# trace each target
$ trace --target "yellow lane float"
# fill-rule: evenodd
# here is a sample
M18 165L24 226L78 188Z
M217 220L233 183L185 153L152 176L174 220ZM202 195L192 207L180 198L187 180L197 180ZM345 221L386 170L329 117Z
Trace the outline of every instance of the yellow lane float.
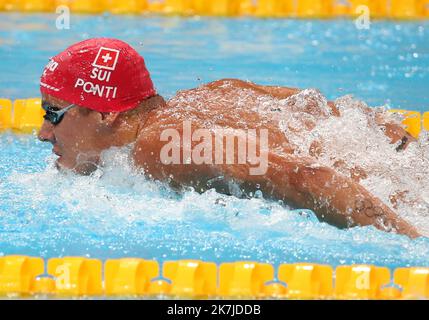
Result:
M195 260L185 260L181 261L172 261L164 263L163 268L163 277L170 279L172 288L171 289L170 294L175 296L190 297L200 297L215 296L217 288L217 267L215 263L211 263Z
M40 128L43 122L44 111L41 107L41 101L38 97L33 99L19 99L15 100L13 106L12 125L12 129L17 132L25 133L29 133Z
M390 272L388 268L385 268L368 265L355 265L353 266L341 266L336 269L336 275L335 296L344 299L382 299L381 290L390 283Z
M107 3L106 10L108 11L115 14L138 14L148 10L149 6L147 0L130 0L126 1L122 0L106 0L106 5Z
M44 263L43 259L23 256L8 256L4 257L0 257L0 295L18 294L22 295L31 294L36 277L44 273Z
M299 263L301 264L284 264L279 267L278 279L287 284L287 297L290 298L297 299L295 298L318 299L332 297L333 291L333 270L330 266Z
M55 277L55 289L57 294L61 296L99 296L103 294L102 275L102 263L100 260L83 258L81 257L66 257L64 258L53 258L48 260L48 273Z
M423 116L423 126L424 130L429 131L429 112L425 112Z
M227 297L254 297L263 296L265 284L270 281L274 280L274 267L269 264L253 262L238 262L234 263L224 263L220 265L219 272L219 288L218 292L220 296Z
M319 18L324 17L322 18L332 17L333 5L333 0L298 0L297 5L296 16L302 18Z
M157 261L135 258L127 258L105 261L103 274L102 260L79 257L50 258L47 263L47 274L45 274L45 263L42 258L22 256L0 256L0 296L27 297L31 295L45 295L61 297L101 297L105 296L130 297L161 295L176 298L244 298L259 299L264 298L287 299L403 299L429 299L429 267L397 268L392 274L389 268L367 265L338 266L335 270L330 266L310 263L281 264L276 271L272 264L241 261L218 265L214 263L195 260L166 261L162 266L162 280L160 267Z
M159 266L157 262L153 261L134 258L127 258L129 259L107 260L104 265L105 293L108 295L113 295L128 296L148 294L151 280L159 276Z
M388 0L350 0L351 6L351 15L354 16L359 15L363 13L366 6L369 10L368 12L371 18L378 18L387 17L388 15Z
M255 11L255 15L261 17L277 17L292 16L294 13L294 0L259 0Z
M416 0L390 0L390 17L400 19L412 19L417 18L423 15L422 9L423 11L422 1Z
M8 99L1 99L0 97L0 132L3 130L10 129L12 126L12 101Z
M360 14L362 6L366 6L371 18L414 19L429 18L428 0L351 0L347 2L334 0L214 0L132 0L128 1L112 0L47 0L43 1L33 0L0 0L0 10L5 11L32 12L54 12L59 5L67 5L73 13L95 14L110 12L117 14L141 14L146 12L185 15L238 16L275 17L283 18L287 17L310 18L334 18L340 16L349 16L353 17Z
M402 297L405 299L429 299L429 268L417 268L400 268L396 269L394 275L394 279L395 283L399 285L403 288Z

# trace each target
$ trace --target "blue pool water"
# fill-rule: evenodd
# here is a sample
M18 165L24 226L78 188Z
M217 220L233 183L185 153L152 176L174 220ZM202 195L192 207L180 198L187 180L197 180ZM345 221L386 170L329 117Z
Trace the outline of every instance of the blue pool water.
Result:
M369 30L357 30L352 20L321 21L233 19L206 19L157 18L122 16L87 16L71 15L71 30L57 30L55 26L55 15L26 15L0 14L0 96L11 98L38 96L38 79L49 57L55 55L74 42L97 36L116 37L129 42L145 57L159 92L168 97L173 95L177 90L196 86L202 83L226 77L234 77L251 80L259 83L292 86L303 88L316 87L330 98L352 94L372 105L388 105L423 111L429 110L428 84L429 80L429 22L391 22L375 21Z
M0 136L0 255L23 254L47 257L70 255L85 255L102 259L129 256L135 256L160 260L191 258L220 262L238 260L255 260L273 263L307 261L337 265L351 263L372 263L392 267L414 265L429 265L429 239L410 240L406 237L380 232L371 227L340 230L316 221L311 213L289 210L275 203L260 199L242 200L210 192L200 195L190 191L180 196L156 183L150 182L127 167L127 160L124 151L114 150L106 156L109 164L102 175L93 177L79 177L60 174L54 169L50 146L37 141L34 136L16 136L6 132ZM0 97L17 98L38 96L38 79L48 58L76 41L97 36L117 37L130 43L144 56L160 93L168 97L174 96L175 91L220 78L235 77L266 84L275 84L299 87L317 87L331 99L350 93L372 105L388 105L423 111L428 110L429 58L429 22L404 23L375 22L368 31L357 31L352 21L316 21L225 19L192 19L113 16L72 16L70 30L56 30L54 15L9 15L0 15Z

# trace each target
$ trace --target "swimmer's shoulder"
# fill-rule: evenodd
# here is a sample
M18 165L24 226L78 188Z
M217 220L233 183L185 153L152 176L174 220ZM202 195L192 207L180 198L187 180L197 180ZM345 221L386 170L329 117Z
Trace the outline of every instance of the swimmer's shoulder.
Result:
M167 102L169 108L180 108L182 112L187 107L192 107L212 106L215 104L223 108L227 105L233 107L238 101L252 103L253 100L262 95L268 95L265 91L260 89L258 86L251 82L243 80L231 78L226 78L203 84L198 87L179 91L171 98Z
M213 92L219 93L220 92L226 93L228 92L246 90L244 89L256 91L263 93L265 93L261 90L259 90L257 85L251 82L246 80L242 80L234 78L225 78L206 83L194 88L178 91L175 96L170 99L172 101L180 97L189 96L195 95L196 96Z
M247 80L243 80L234 78L226 78L207 83L203 87L214 90L219 90L232 91L236 90L241 91L245 90L246 91L251 91L256 94L260 94L264 95L269 94L263 87L252 82Z
M204 87L212 89L227 88L251 88L253 87L253 83L244 80L233 78L223 78L225 79L221 79L207 83L207 84L203 85Z
M176 94L167 101L167 105L171 112L176 109L179 110L182 114L188 111L203 110L207 107L213 110L214 105L222 106L224 104L233 105L237 98L252 94L251 92L244 93L243 90L251 87L245 84L247 82L237 79L221 79L212 82L206 83L194 88L177 91Z

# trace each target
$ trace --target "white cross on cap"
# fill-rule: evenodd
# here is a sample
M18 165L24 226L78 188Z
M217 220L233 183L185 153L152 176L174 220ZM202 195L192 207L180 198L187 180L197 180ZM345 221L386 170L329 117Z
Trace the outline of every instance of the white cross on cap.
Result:
M108 52L106 55L102 56L102 58L106 64L108 61L113 59Z
M119 57L120 51L116 49L113 49L104 47L100 47L100 48L94 61L92 65L95 67L102 69L110 70L114 71Z

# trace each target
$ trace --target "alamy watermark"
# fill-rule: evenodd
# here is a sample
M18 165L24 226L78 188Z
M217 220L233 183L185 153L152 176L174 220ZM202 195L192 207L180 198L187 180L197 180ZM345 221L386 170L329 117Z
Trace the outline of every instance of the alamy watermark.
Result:
M66 29L66 30L70 29L70 10L68 6L64 5L61 5L56 8L56 12L59 16L56 19L56 27L58 30L62 30Z
M56 280L56 287L61 290L65 290L70 288L71 286L71 274L70 270L71 268L71 264L67 263L60 265L55 269L55 274L57 275Z
M369 30L370 28L371 23L370 14L370 10L368 6L364 5L360 5L356 7L355 12L355 13L359 15L355 20L355 25L358 30Z
M266 174L268 167L268 129L247 129L249 130L227 128L197 129L192 131L192 121L184 121L181 133L179 130L171 128L163 130L160 136L160 141L167 142L162 148L160 154L160 160L164 165L181 164L185 165L190 164L201 165L205 164L210 165L242 165L249 164L249 175L262 175Z

